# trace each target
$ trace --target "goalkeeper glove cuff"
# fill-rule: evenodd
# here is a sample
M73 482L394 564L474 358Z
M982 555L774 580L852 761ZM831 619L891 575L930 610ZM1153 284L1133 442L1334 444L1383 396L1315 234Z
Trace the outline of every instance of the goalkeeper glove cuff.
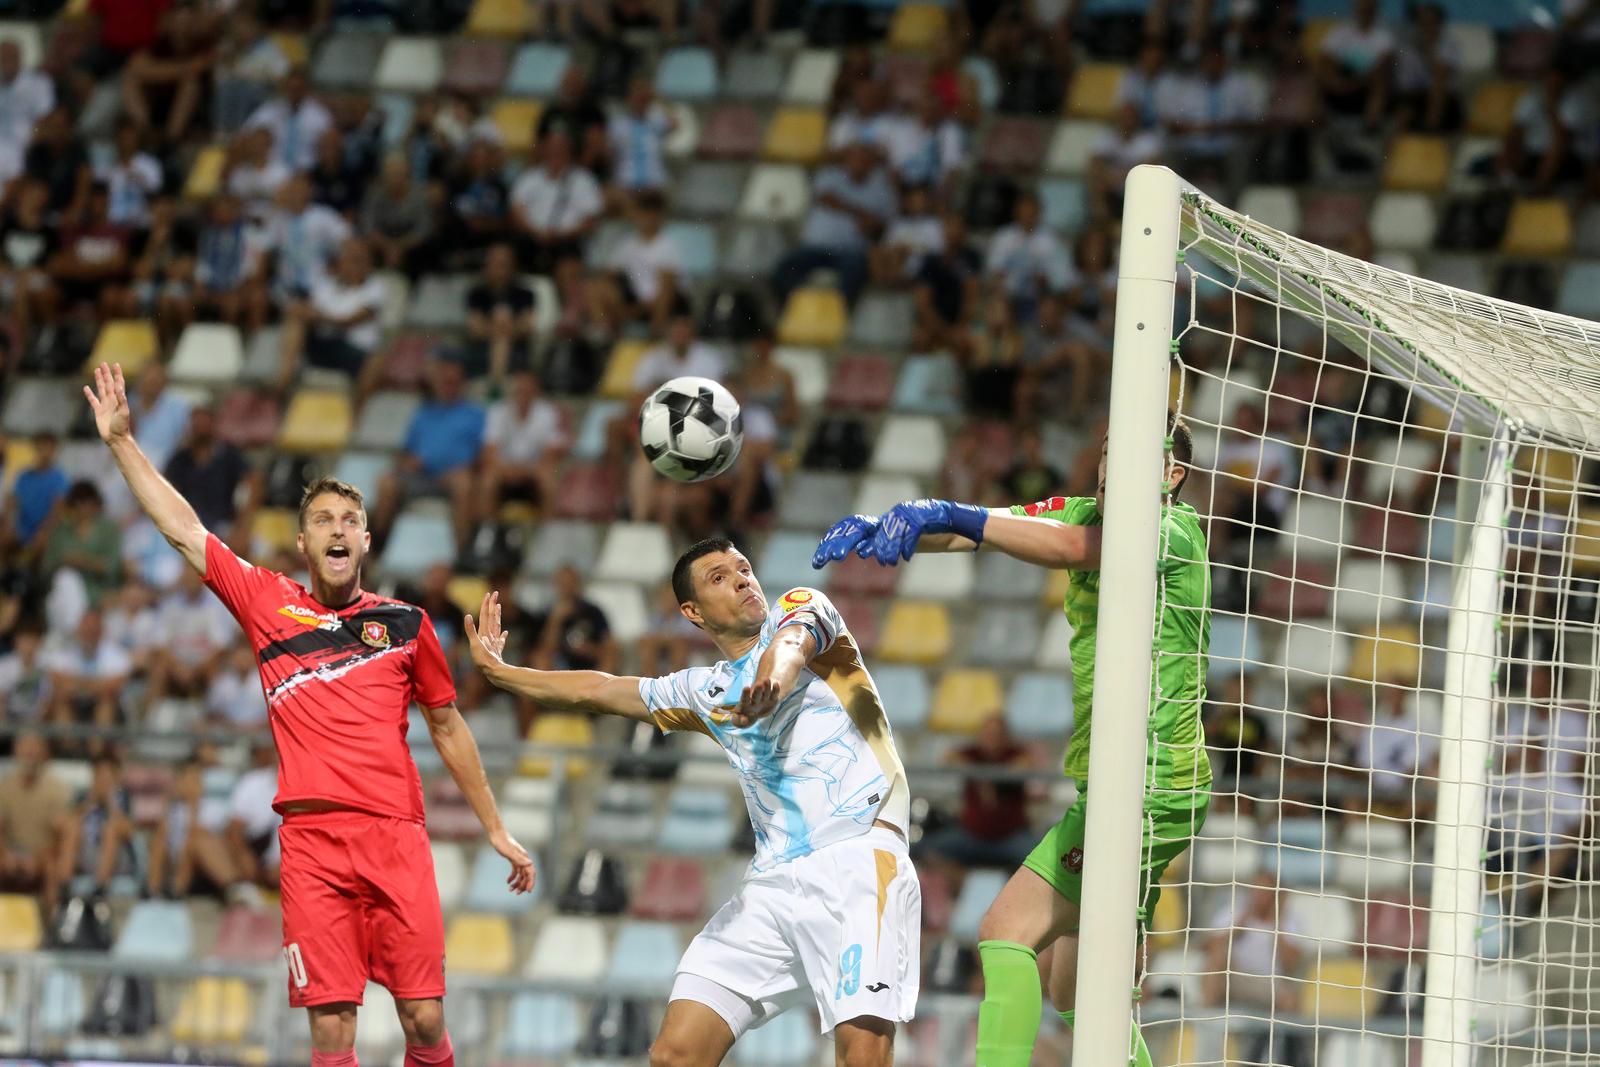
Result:
M952 502L949 506L949 517L950 528L953 533L973 541L975 545L981 545L989 512L986 508L974 505Z

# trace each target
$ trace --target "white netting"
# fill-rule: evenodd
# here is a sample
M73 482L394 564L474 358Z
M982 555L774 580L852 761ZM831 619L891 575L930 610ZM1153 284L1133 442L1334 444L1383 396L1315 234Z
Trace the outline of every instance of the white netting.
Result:
M1206 520L1214 587L1206 730L1216 772L1210 816L1192 850L1169 871L1143 950L1145 996L1139 1008L1156 1064L1263 1063L1375 1067L1441 1062L1505 1065L1600 1062L1600 957L1595 736L1600 548L1600 326L1491 300L1340 255L1264 227L1190 192L1184 202L1172 396L1195 432L1196 470L1181 494ZM1432 926L1454 919L1429 908L1435 878L1479 897L1462 957L1434 998L1467 1006L1452 1034L1472 1050L1466 1058L1423 1061L1424 982ZM1454 870L1434 867L1440 796L1469 800L1474 777L1486 790L1486 816L1464 830L1472 853ZM1495 553L1474 601L1454 562L1476 536ZM1450 627L1472 610L1493 623L1481 643L1446 656ZM1488 736L1473 748L1470 692L1488 694ZM1462 756L1464 789L1440 789L1440 757Z

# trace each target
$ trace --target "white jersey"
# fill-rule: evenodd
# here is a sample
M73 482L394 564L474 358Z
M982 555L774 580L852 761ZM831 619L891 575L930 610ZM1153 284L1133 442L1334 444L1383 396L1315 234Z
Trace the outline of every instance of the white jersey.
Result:
M904 832L908 826L909 802L906 778L879 695L839 612L822 592L798 587L780 597L770 611L755 646L738 660L682 670L661 678L641 679L640 693L655 722L664 730L696 730L718 741L738 774L757 841L752 870L759 872L867 832L880 817ZM759 661L779 629L803 625L815 636L817 651L794 688L768 717L743 729L732 726L730 710L755 675Z

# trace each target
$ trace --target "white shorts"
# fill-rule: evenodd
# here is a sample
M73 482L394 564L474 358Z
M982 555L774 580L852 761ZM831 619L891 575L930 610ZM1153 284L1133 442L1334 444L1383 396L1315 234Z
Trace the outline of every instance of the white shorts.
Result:
M694 1000L714 1009L729 1025L735 1039L784 1010L811 999L820 1013L822 1034L830 1034L839 1023L866 1016L907 1023L913 1017L920 984L920 886L903 840L890 830L874 828L864 835L828 846L766 872L750 876L692 942L679 964L670 1000Z

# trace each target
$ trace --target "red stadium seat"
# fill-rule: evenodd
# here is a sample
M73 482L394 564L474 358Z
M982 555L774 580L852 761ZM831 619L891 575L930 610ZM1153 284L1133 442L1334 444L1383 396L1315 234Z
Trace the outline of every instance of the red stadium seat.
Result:
M702 129L699 148L702 155L712 158L752 158L762 150L763 132L761 120L754 108L741 104L724 104L714 109L706 119Z
M1364 225L1367 215L1366 198L1357 193L1347 192L1320 192L1307 197L1302 204L1301 223L1297 235L1316 243L1337 248L1343 246L1352 234Z
M846 356L837 366L826 401L828 408L847 408L880 410L887 406L893 394L895 373L893 366L885 358L869 355Z
M217 418L218 432L224 440L240 449L260 448L271 444L277 437L281 421L281 410L276 398L266 393L247 389L233 391L225 397L219 408Z
M1367 902L1365 921L1365 944L1375 952L1406 954L1427 945L1429 916L1426 908L1414 906L1409 900L1387 900L1377 899Z
M1018 117L1003 117L995 123L983 145L980 155L980 164L987 170L1005 173L1036 171L1042 165L1047 148L1047 127L1039 121Z
M871 655L877 648L881 635L881 621L880 602L873 598L849 595L830 595L856 642L858 649L865 655Z
M211 958L221 962L245 964L274 963L280 956L282 945L282 931L279 913L275 910L264 910L252 908L231 908L224 913Z
M460 790L447 775L434 780L430 787L427 805L427 826L431 837L447 840L478 839L482 834L481 826Z
M1357 548L1373 552L1413 557L1419 557L1423 551L1423 525L1416 516L1403 512L1363 506L1358 508L1354 543Z
M954 896L948 874L940 868L926 864L917 868L921 891L923 929L935 934L942 933L947 929L953 908Z
M557 499L555 512L557 517L601 521L614 517L622 487L609 469L602 464L579 464L570 469L561 479L561 493Z
M834 572L829 588L832 593L842 595L889 596L893 593L899 573L898 569L850 555L844 561L829 565Z
M636 918L674 922L689 922L698 919L704 912L706 897L705 875L701 863L686 857L657 856L649 862L640 890L634 894L631 913Z
M506 79L510 61L509 46L498 40L455 40L448 46L442 85L447 91L471 95L485 96L497 93Z
M1255 608L1266 616L1286 621L1327 617L1331 607L1334 578L1332 567L1320 562L1282 560L1272 565Z

